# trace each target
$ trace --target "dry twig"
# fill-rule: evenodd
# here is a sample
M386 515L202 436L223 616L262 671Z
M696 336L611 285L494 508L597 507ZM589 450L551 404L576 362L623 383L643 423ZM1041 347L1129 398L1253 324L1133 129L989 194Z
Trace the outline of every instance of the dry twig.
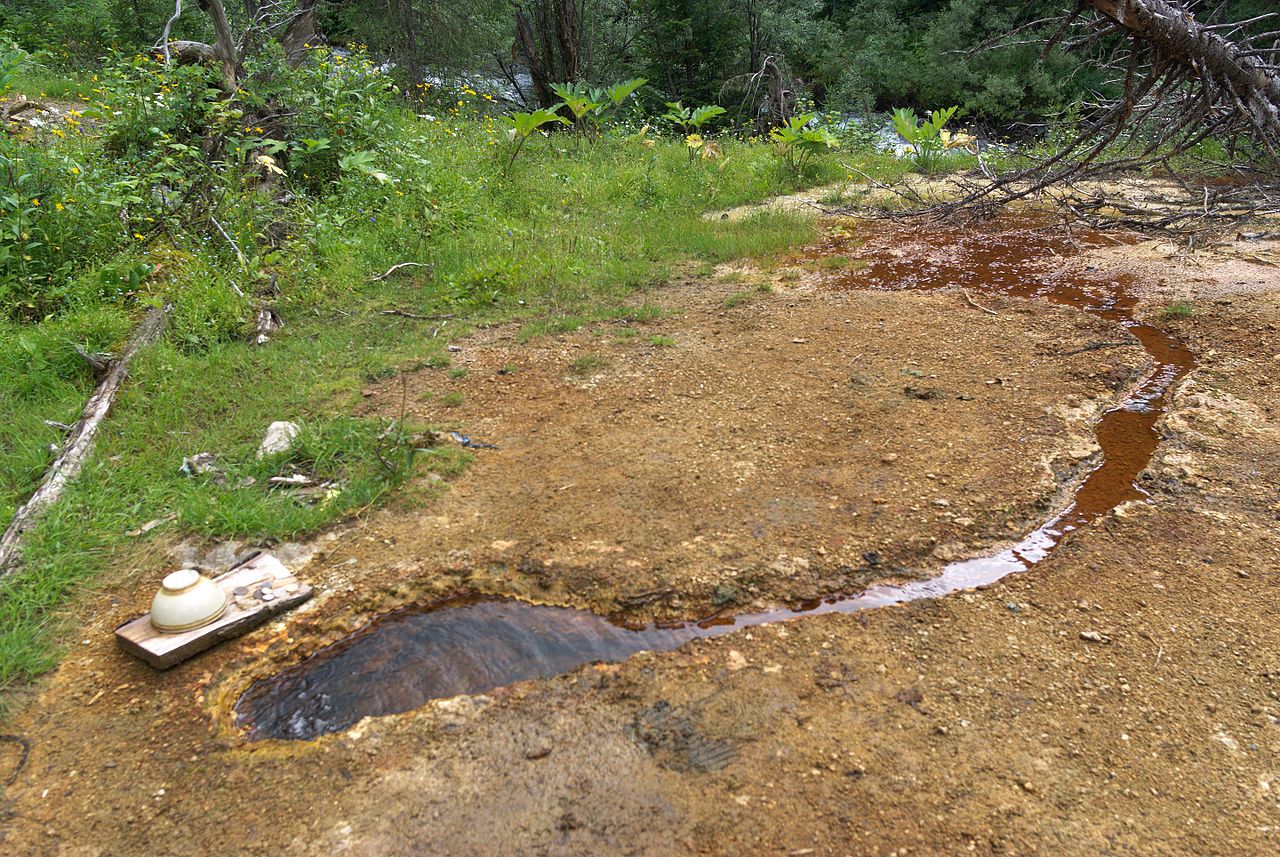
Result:
M974 300L970 295L967 289L962 289L961 291L967 303L971 306L993 316L997 316L998 312L987 307L981 305Z
M432 266L428 263L423 263L409 261L392 265L386 272L381 275L371 278L371 282L377 282L385 280L401 269L409 267L425 267L430 269Z

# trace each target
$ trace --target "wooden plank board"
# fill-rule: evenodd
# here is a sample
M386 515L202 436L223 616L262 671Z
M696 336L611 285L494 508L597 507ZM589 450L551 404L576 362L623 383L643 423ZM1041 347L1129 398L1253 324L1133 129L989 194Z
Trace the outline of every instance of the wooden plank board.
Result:
M229 596L229 605L223 616L209 625L178 633L166 633L155 628L147 615L128 621L115 629L115 639L121 649L140 658L157 669L167 669L218 643L242 634L280 613L306 601L313 593L311 586L296 579L277 558L268 553L261 553L213 579ZM265 587L273 597L266 601L260 594Z

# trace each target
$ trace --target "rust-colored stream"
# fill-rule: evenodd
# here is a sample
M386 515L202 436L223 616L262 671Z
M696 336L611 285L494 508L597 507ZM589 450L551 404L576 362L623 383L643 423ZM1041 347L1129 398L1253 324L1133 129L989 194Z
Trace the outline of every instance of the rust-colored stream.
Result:
M975 298L1002 296L1041 299L1075 308L1119 324L1139 341L1155 364L1130 396L1103 416L1095 431L1103 459L1082 481L1067 506L1014 545L997 553L949 564L933 577L898 585L876 585L854 595L838 596L799 606L665 627L631 628L586 611L529 604L509 599L472 599L395 612L374 620L363 630L268 679L254 683L235 705L239 723L252 738L308 739L347 728L364 717L411 710L431 699L483 692L512 682L565 673L585 663L622 660L641 650L670 650L692 639L729 633L743 628L830 613L844 613L929 598L992 583L1012 573L1025 571L1046 558L1066 534L1088 524L1123 502L1145 496L1136 483L1158 444L1155 424L1166 408L1172 388L1193 366L1193 355L1164 331L1133 318L1134 301L1124 277L1066 268L1066 257L1076 251L1069 242L1026 223L1004 224L985 229L912 231L883 228L873 233L876 246L851 251L847 241L835 238L819 250L828 257L852 251L858 266L832 275L831 287L894 290L965 288ZM927 240L927 254L904 250ZM1075 236L1083 243L1100 241L1098 236Z

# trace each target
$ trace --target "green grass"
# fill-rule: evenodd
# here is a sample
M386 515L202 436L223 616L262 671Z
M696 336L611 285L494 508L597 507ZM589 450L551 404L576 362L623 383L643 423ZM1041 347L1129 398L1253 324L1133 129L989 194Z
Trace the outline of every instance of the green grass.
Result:
M254 304L232 249L220 238L139 245L120 259L81 259L55 314L30 323L0 322L0 528L39 481L62 434L44 421L73 423L96 379L76 350L115 351L148 304L165 298L177 304L165 340L138 358L81 478L27 539L24 570L0 586L0 690L14 687L56 664L70 625L65 607L79 585L91 586L155 540L174 537L269 539L298 537L386 499L417 472L457 473L467 457L437 448L411 455L408 429L381 419L352 419L369 383L393 387L397 372L447 370L446 343L479 325L518 321L522 340L604 322L647 322L663 314L645 295L679 269L776 254L815 237L813 221L773 211L734 221L703 218L706 211L753 202L843 176L848 153L822 158L804 178L787 172L768 145L736 144L723 170L688 159L682 142L665 140L651 150L615 137L567 154L557 151L558 138L537 140L504 177L502 133L478 120L425 121L393 113L375 155L389 181L349 175L323 197L301 195L288 212L291 240L273 256L253 229L235 230L266 278L274 273L284 326L262 347L253 343ZM305 427L298 450L285 460L260 464L253 454L269 422L284 418ZM140 257L164 265L136 294L103 291L103 268L133 264ZM295 468L332 483L335 493L320 501L268 486L273 470ZM179 472L184 455L215 452L224 475L190 478ZM79 84L31 75L18 89L70 95ZM464 400L457 391L420 403L432 424ZM406 260L432 267L374 284L370 277ZM81 139L76 152L87 173L112 166ZM880 179L903 166L870 154L864 167ZM142 536L127 535L148 521L166 520ZM673 347L675 339L655 334L652 346ZM384 314L389 307L439 320ZM231 198L249 212L255 202Z
M664 335L654 335L649 338L650 345L654 347L673 347L677 344L675 339L673 337Z
M35 63L25 63L11 85L11 94L25 97L31 100L49 99L65 101L78 101L90 91L91 85Z
M772 286L767 283L761 283L751 290L741 291L735 292L728 296L724 302L725 308L732 308L746 303L760 295L774 292Z
M1194 305L1191 301L1181 300L1170 303L1162 308L1160 315L1163 320L1183 319L1193 317L1195 310Z
M610 361L604 357L592 354L585 354L572 361L568 370L574 375L585 376L601 371L610 365Z
M587 298L588 308L575 314L555 315L545 318L531 321L523 325L518 335L519 341L523 342L541 336L572 332L586 325L605 321L622 322L641 322L659 318L663 315L660 308L647 304L635 306L622 305L618 306L590 306L590 298Z

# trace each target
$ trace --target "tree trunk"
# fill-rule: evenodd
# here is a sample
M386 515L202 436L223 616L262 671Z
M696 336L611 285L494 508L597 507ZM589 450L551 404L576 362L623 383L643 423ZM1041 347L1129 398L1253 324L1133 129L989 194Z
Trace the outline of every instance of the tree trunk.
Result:
M240 64L239 52L234 39L222 0L199 0L199 7L211 17L216 37L213 47L213 52L220 64L224 83L228 90L235 90L237 83Z
M563 80L567 82L576 82L580 77L580 24L575 0L559 0L555 13L555 29L559 47Z
M763 60L765 36L762 29L762 18L760 6L760 0L746 0L743 9L748 35L748 72L753 72L760 68Z
M281 38L281 42L288 63L295 68L305 56L308 47L319 35L316 19L317 0L301 0L298 11L290 22ZM407 18L410 24L412 18Z
M531 75L537 100L540 107L549 107L556 102L545 70L543 66L539 49L534 37L532 25L522 9L517 8L515 12L516 32L516 53L523 53Z
M562 82L576 82L582 78L582 15L575 0L537 0L536 5L532 5L532 21L522 5L515 8L516 38L512 54L523 54L529 68L538 102L543 107L548 107L557 102L550 84Z
M396 10L402 22L403 38L403 55L400 61L412 70L412 76L415 82L418 78L418 52L416 18L413 0L396 0Z

